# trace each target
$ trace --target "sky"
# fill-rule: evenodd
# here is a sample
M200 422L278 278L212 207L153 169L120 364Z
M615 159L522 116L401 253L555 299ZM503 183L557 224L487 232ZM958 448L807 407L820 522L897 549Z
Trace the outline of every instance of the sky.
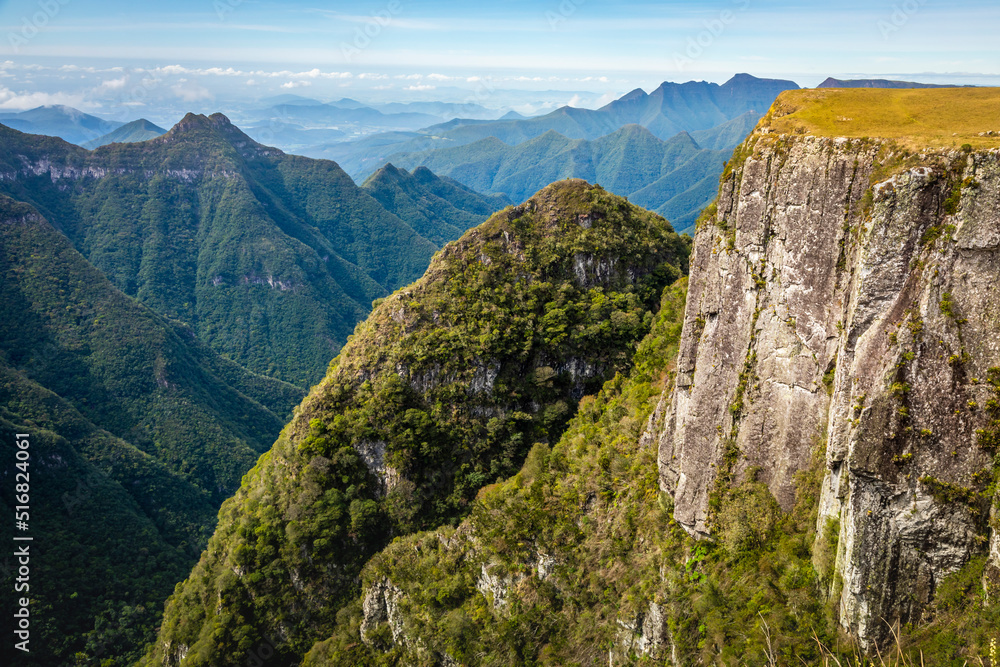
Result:
M814 86L828 76L843 78L877 77L1000 86L1000 3L991 1L875 0L834 3L794 3L775 0L612 2L597 0L495 0L491 2L388 0L319 3L258 0L172 0L168 2L125 2L118 0L0 0L0 109L25 109L44 103L64 103L88 110L137 109L155 102L204 107L292 92L321 99L477 101L493 107L539 104L598 105L638 87L651 90L664 81L706 80L721 83L739 72L794 80L802 86Z

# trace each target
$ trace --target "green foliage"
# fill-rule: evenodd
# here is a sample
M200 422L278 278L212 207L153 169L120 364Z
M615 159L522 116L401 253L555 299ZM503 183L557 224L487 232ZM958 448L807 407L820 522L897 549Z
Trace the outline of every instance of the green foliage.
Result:
M223 507L218 530L201 565L170 600L160 639L148 658L156 664L166 643L191 645L197 664L240 664L240 645L209 641L208 627L228 637L286 633L280 649L298 657L334 628L339 609L357 596L356 577L366 561L395 535L456 523L468 513L480 488L515 475L528 457L528 475L546 470L546 448L559 440L580 396L631 365L633 355L644 368L659 364L669 351L655 344L636 347L655 322L663 322L659 294L686 269L688 247L663 219L581 181L567 181L548 187L524 205L501 212L438 253L423 279L387 298L357 330L285 434L246 479L237 496ZM427 588L439 607L465 597L470 588L461 582ZM609 449L601 493L613 495L620 458ZM471 626L457 612L442 620L445 635L462 638ZM238 555L240 574L224 588L218 578ZM238 600L254 601L239 617L229 611ZM234 602L219 610L215 600L228 590ZM680 309L670 306L670 323L679 322Z
M438 245L442 245L457 238L468 229L484 222L489 215L511 203L506 197L482 195L449 178L436 176L426 167L415 168L412 174L388 164L369 177L361 187L378 201L383 207L403 220L422 236Z
M765 664L763 622L771 626L778 655L815 661L818 655L812 629L827 639L827 619L809 556L823 459L799 482L799 504L791 515L782 514L764 484L749 480L726 496L722 517L726 538L718 544L692 541L672 520L659 490L655 447L640 445L640 436L661 392L649 379L659 379L677 350L685 287L682 282L664 293L660 319L639 349L667 350L648 366L637 365L629 379L619 375L594 398L585 398L565 435L552 447L536 447L517 476L482 490L467 521L454 531L447 529L396 540L364 569L367 587L388 581L402 592L397 602L405 641L384 641L381 647L361 632L361 602L347 608L331 638L312 648L305 665L415 664L446 655L464 664L594 664L608 661L608 651L630 638L619 622L632 623L657 602L667 625L677 660L684 664L721 659L736 664ZM653 665L669 656L669 646L658 657L644 658ZM448 631L457 616L462 619L461 632ZM626 651L621 662L643 662ZM438 585L455 593L442 598Z
M979 447L992 454L996 454L1000 449L1000 368L996 367L988 368L987 381L995 395L987 401L984 407L989 420L984 427L976 430L976 442Z
M36 540L45 545L36 585L40 611L52 626L37 636L52 664L66 664L78 652L120 665L136 658L144 643L151 640L161 605L180 575L186 573L207 541L219 505L277 435L287 414L304 393L290 385L251 373L197 343L188 329L170 322L118 291L32 208L0 195L0 417L20 426L19 432L59 434L41 441L37 455L52 468L41 474L42 483L53 485L31 504L41 518Z
M216 352L246 368L306 388L317 381L373 300L419 277L437 247L355 185L335 163L282 154L259 146L218 114L208 118L191 114L164 136L144 142L111 144L92 151L0 128L0 139L10 155L23 155L29 165L50 164L60 168L60 175L36 174L18 159L0 158L4 171L17 177L0 181L0 192L33 205L69 237L75 247L117 287L167 318L183 322ZM445 236L456 239L458 230L451 230ZM89 170L101 177L79 176Z

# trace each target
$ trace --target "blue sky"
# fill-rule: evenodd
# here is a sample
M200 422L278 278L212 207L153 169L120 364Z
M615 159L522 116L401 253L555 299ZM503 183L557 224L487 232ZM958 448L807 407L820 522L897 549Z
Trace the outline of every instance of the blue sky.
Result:
M316 3L257 0L173 0L167 3L124 2L117 0L0 0L0 106L23 106L28 94L87 101L98 99L95 88L114 86L125 74L139 70L173 71L181 95L190 98L298 90L318 97L335 98L340 92L393 91L399 97L455 96L455 90L471 90L488 80L491 88L541 90L588 91L607 98L641 86L649 90L661 82L700 79L723 82L736 72L793 79L803 85L814 85L829 75L844 77L877 76L986 84L1000 84L1000 6L995 1L889 0L837 3L793 3L776 0L724 0L716 2L607 2L599 0L495 0L489 3L404 0ZM80 75L56 77L54 70L77 67ZM133 75L123 85L134 86Z

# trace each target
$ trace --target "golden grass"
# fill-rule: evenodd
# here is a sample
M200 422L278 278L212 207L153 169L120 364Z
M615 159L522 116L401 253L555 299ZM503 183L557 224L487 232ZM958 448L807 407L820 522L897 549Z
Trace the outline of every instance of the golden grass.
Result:
M943 89L809 89L786 91L780 95L761 125L781 134L809 134L821 136L860 138L866 137L891 139L912 149L931 148L959 148L966 143L977 149L1000 147L1000 88L947 88ZM993 132L994 136L980 136L985 132Z

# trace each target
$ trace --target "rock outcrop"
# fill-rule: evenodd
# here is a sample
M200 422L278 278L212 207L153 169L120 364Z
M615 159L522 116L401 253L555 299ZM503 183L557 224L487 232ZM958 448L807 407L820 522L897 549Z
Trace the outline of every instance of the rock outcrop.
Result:
M676 385L666 390L647 435L658 440L661 487L674 497L674 518L696 537L712 535L723 491L749 477L765 482L784 509L792 508L797 473L807 468L814 452L825 446L826 465L818 527L820 541L839 531L831 596L839 597L841 623L868 645L889 635L888 623L919 622L941 579L987 549L996 437L1000 350L1000 150L937 150L909 153L887 141L770 134L765 125L738 150L723 179L717 209L697 229ZM989 579L1000 563L994 523Z

